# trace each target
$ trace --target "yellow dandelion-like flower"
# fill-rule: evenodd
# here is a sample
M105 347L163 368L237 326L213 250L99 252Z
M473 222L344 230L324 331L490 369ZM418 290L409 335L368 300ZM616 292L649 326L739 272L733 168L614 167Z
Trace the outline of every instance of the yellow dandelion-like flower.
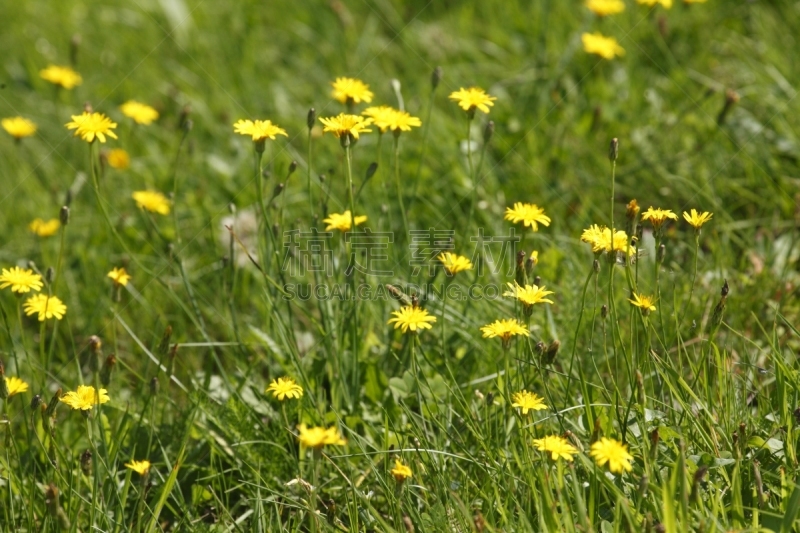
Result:
M504 219L517 223L522 222L525 227L531 227L534 231L538 231L538 223L548 227L552 219L545 215L543 209L534 204L515 202L513 208L507 207Z
M642 220L650 221L656 230L660 229L663 224L669 219L678 220L678 218L676 214L670 210L660 209L662 208L655 209L651 206L642 215Z
M651 296L643 295L633 292L633 299L628 300L635 306L640 308L645 316L649 314L650 311L656 311L656 306L654 305L655 299Z
M523 287L519 285L515 282L509 282L507 286L511 289L503 294L505 296L515 298L527 306L531 306L540 303L547 303L551 304L555 302L545 297L555 293L552 291L548 291L545 286L540 287L536 285L526 285Z
M366 118L356 115L352 115L343 113L334 117L321 117L320 120L324 125L323 132L332 132L338 139L347 136L358 141L360 133L368 133L373 131L367 127L372 123L372 118Z
M613 240L611 230L605 226L592 225L583 232L581 236L581 241L590 244L594 253L611 252L626 252L630 255L635 255L636 251L635 247L629 245L629 239L625 231L618 230L613 233Z
M90 143L97 139L102 143L106 143L106 135L117 140L117 136L112 130L118 126L105 115L97 112L84 112L80 115L71 115L72 121L66 124L67 129L75 130L74 136L80 137L85 141Z
M398 483L402 483L406 480L412 477L412 471L409 466L403 464L400 459L396 459L394 468L390 472Z
M685 4L704 3L708 2L706 1L708 0L683 0Z
M111 149L106 155L106 160L109 166L118 170L124 170L130 167L130 157L127 151L123 149Z
M301 398L303 394L303 388L290 377L282 377L272 381L266 391L267 392L272 392L274 397L281 401L285 400L286 398L295 399Z
M17 140L34 135L37 130L36 124L32 121L26 118L17 116L15 117L3 118L0 124L6 132Z
M473 265L467 257L454 254L450 252L444 252L438 256L438 260L442 263L448 275L454 275L462 271L471 270L473 269Z
M523 390L512 395L512 407L520 408L523 415L527 415L529 411L533 410L534 411L544 410L549 407L544 402L543 398L534 393Z
M68 392L61 397L60 401L75 410L89 410L98 405L107 403L110 399L106 389L101 388L97 391L93 386L79 385L76 391L72 391Z
M403 131L411 131L412 127L421 127L421 120L417 117L412 116L408 112L396 110L392 113L389 128L396 133Z
M395 109L389 106L375 106L369 107L362 112L362 115L369 117L374 125L379 129L380 133L385 133L392 126L394 119Z
M691 225L697 230L698 230L707 222L711 220L713 214L709 212L704 212L700 213L695 209L691 209L691 213L683 212L683 218Z
M265 141L266 139L275 140L277 135L282 135L288 137L287 131L274 124L269 120L247 120L241 119L233 125L235 133L251 136L253 142Z
M574 455L578 454L578 450L565 439L561 436L553 435L538 439L534 439L533 444L538 450L549 454L552 460L555 461L559 459L563 459L567 461L572 461Z
M512 336L520 335L525 336L529 336L529 331L525 326L515 319L501 319L480 328L484 338L489 338L500 337L504 343L508 342Z
M587 0L586 5L588 9L598 16L606 16L620 13L625 10L625 3L621 0Z
M71 68L64 66L51 65L40 71L40 77L46 81L69 90L82 83L82 79L80 75Z
M609 60L615 57L625 55L625 50L619 44L615 38L611 37L604 37L601 33L597 32L592 34L586 33L582 33L582 41L585 52L598 55Z
M4 377L6 385L8 392L8 397L25 392L29 390L29 386L26 382L21 379L17 377Z
M620 474L626 471L632 471L632 465L633 457L628 451L627 446L615 440L604 437L591 445L590 456L595 459L596 464L601 467L607 464L610 472Z
M35 218L29 225L30 231L40 237L47 237L55 235L58 231L61 225L59 219L51 219L47 221L40 218Z
M115 266L109 273L108 271L107 277L112 279L115 285L126 286L132 277L127 273L124 267L116 268Z
M129 469L136 472L140 475L144 476L144 475L148 474L152 463L148 460L140 460L142 461L135 460L131 460L131 462L125 464L124 466Z
M170 212L170 202L164 195L159 192L153 191L136 191L132 193L132 197L135 201L138 207L145 210L163 215L168 215Z
M363 102L370 103L374 95L369 89L369 86L362 81L357 79L344 77L338 77L334 82L330 82L333 88L332 97L341 103L346 104L348 101L356 104Z
M490 112L489 107L494 106L494 101L498 98L488 95L483 89L476 87L466 88L468 89L461 88L457 91L452 92L449 96L451 100L456 101L459 106L465 111L472 112L477 109L487 114Z
M58 297L45 295L40 293L29 297L23 305L23 309L28 317L38 313L38 320L41 321L55 317L57 320L61 320L66 312L67 307Z
M346 445L346 441L335 426L329 428L321 427L313 427L309 428L304 424L298 425L299 434L298 439L302 447L320 450L327 445L332 445L341 446Z
M159 115L158 111L149 105L132 100L129 100L120 106L121 112L138 124L143 125L148 125L158 119Z
M351 227L351 221L352 219L350 210L346 210L344 213L338 214L334 213L329 215L328 218L324 219L323 223L327 224L326 231L336 230L344 232L350 231ZM361 216L355 216L354 221L356 226L363 224L367 219L366 214Z
M654 6L658 4L662 5L664 8L668 9L672 8L673 0L637 0L637 3L644 5L650 6ZM706 0L698 0L702 2Z
M16 266L9 269L2 269L0 276L0 289L11 288L11 292L26 293L32 290L39 291L43 286L41 275L35 273L29 269L25 270Z
M388 325L394 323L394 329L400 328L404 334L410 330L413 334L418 330L427 329L431 329L433 324L437 320L435 316L431 316L425 309L413 306L405 306L398 310L391 313L394 317L387 322Z

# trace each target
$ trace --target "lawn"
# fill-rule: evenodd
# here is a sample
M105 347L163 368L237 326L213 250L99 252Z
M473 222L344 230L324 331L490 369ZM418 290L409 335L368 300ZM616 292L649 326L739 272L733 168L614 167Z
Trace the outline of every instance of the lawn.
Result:
M30 0L3 4L0 73L0 228L0 528L4 531L503 532L544 531L799 531L800 343L800 100L800 4L794 1L598 0L584 2L425 0L214 2L194 0Z

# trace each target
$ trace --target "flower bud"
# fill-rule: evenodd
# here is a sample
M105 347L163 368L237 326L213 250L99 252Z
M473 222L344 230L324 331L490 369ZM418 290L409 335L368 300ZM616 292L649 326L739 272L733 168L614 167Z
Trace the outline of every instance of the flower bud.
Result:
M607 318L608 314L608 306L605 304L604 303L601 307L601 317L604 321Z
M729 292L729 286L727 280L725 278L723 286L721 290L721 297L726 298Z
M81 454L80 459L80 466L83 473L87 476L91 474L92 466L92 459L93 455L91 450L87 449Z
M548 365L553 363L557 355L560 348L560 341L554 339L547 348L543 357L543 364Z
M73 34L70 40L70 64L73 68L77 66L78 60L78 52L82 41L81 34Z
M30 404L31 410L33 411L37 410L40 405L42 405L42 399L41 395L37 394L33 396L33 397Z
M62 389L60 387L56 392L47 406L44 415L45 419L54 416L56 408L60 401L62 393Z
M493 136L495 129L495 122L491 120L487 122L487 123L484 129L483 136L484 144L488 144L491 140Z
M159 386L159 382L158 378L154 376L151 380L149 386L151 395L156 396L158 392Z
M378 163L376 162L372 162L368 167L365 176L365 181L373 177L376 172L378 168Z
M437 66L433 71L431 78L431 82L432 90L436 89L440 83L443 77L443 70L441 66Z
M533 280L533 284L537 286L541 286L541 277L537 275L538 276L535 276Z
M314 107L310 108L307 114L307 126L310 131L313 127L314 127L316 119L316 112Z
M52 283L55 278L55 269L51 266L50 265L45 272L45 280L46 280L48 284L53 284Z
M69 207L65 205L61 207L59 215L60 222L64 226L68 225L70 216L70 211Z
M114 370L117 360L114 354L112 352L105 360L99 374L100 383L105 387L108 387L110 383L113 370Z
M640 208L636 199L632 199L626 206L626 217L630 220L635 219L638 215L640 211Z
M2 362L0 362L0 399L4 400L8 398L10 394L4 372L4 368Z
M598 274L600 271L600 264L598 260L594 258L593 263L593 269L596 274Z
M293 160L288 167L287 178L293 174L296 170L298 166L298 162L295 160Z
M618 158L619 143L617 138L613 138L610 143L609 150L609 154L608 154L610 162L616 162Z

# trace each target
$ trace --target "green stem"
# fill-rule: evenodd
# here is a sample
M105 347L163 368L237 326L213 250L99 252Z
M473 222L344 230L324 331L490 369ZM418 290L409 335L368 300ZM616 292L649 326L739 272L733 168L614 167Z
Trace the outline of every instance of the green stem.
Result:
M307 188L310 212L312 224L314 220L314 205L312 183L312 168L311 164L312 156L312 131L310 127L308 131L307 160Z
M430 129L430 120L432 113L432 109L434 100L434 96L436 88L432 88L426 111L425 120L423 126L422 146L414 180L413 193L409 203L409 209L416 199L421 171L427 146L427 141Z
M699 230L695 230L695 249L693 271L689 297L686 303L685 303L683 311L678 322L678 329L682 323L689 306L691 303L695 286L696 279L698 267L699 243Z
M399 160L399 134L394 134L394 165L396 189L397 197L400 208L403 224L403 228L404 232L403 236L404 242L408 239L409 231L407 217L404 204L400 181Z
M359 370L358 366L359 344L359 306L356 281L356 271L355 252L351 241L349 248L350 248L350 260L349 265L352 270L350 274L350 281L352 288L352 312L353 320L351 324L351 346L352 358L350 367L351 377L349 396L348 400L354 405L359 393ZM352 163L351 159L352 155L351 141L349 140L344 145L347 182L347 190L350 208L350 231L355 233L355 204L353 188L352 171Z

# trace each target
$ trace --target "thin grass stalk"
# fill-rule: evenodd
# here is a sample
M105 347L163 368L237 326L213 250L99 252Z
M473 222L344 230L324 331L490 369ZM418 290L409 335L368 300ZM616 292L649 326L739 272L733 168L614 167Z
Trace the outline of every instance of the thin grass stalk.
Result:
M398 129L394 134L394 166L396 190L397 198L402 218L403 226L403 242L407 241L409 233L409 228L402 192L400 180L399 153L399 143L400 133Z

